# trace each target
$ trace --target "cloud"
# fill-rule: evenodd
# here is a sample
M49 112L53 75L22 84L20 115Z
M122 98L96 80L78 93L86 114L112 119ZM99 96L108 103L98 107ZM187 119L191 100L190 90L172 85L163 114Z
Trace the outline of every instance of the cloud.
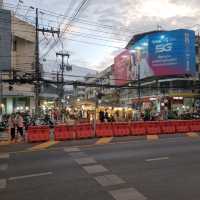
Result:
M124 44L130 40L134 34L154 30L156 29L158 24L167 30L181 28L200 28L193 25L200 24L200 14L199 0L145 0L89 0L88 3L81 12L79 16L80 19L88 21L90 23L73 23L73 30L89 34L93 34L100 38L104 37L113 38L120 40L127 40ZM74 52L72 56L74 61L79 62L81 57L82 62L91 66L98 66L102 69L110 65L114 61L114 57L117 53L113 48L109 48L96 45L84 45L80 43L71 42L67 39L64 43L66 49ZM51 10L62 14L69 9L70 11L67 15L71 15L75 10L82 0L48 0L38 1L40 7L47 10ZM100 43L106 45L119 46L119 42L106 42L98 40L93 40L89 38L83 38L76 36L69 36L76 40L78 39L87 42L91 42ZM96 30L96 32L85 29L86 28ZM25 1L31 4L31 0ZM58 50L60 47L60 43L57 48Z

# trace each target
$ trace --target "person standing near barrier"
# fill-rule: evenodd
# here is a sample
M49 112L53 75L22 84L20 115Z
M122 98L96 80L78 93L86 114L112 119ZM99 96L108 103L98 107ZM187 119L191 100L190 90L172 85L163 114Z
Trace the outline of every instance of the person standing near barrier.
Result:
M101 109L99 113L99 118L100 122L104 122L104 113Z
M109 122L109 115L107 109L104 114L104 120L107 122Z
M20 134L21 138L22 136L23 142L25 139L23 131L24 125L24 121L22 116L21 113L19 113L16 118L17 129L17 133Z
M15 134L15 129L16 125L15 116L14 114L11 114L8 120L9 129L11 137L11 142L12 142L16 139Z

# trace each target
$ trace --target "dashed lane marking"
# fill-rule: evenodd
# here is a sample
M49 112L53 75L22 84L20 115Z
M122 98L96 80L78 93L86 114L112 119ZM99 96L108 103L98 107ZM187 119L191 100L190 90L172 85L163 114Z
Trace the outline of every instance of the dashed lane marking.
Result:
M0 189L5 189L7 187L7 183L6 179L0 179Z
M89 174L101 173L106 172L109 170L104 167L105 166L99 165L93 165L89 166L86 166L82 168Z
M124 199L131 200L144 200L148 199L134 188L123 188L125 189L121 189L110 191L109 193L113 196L115 200L126 200Z
M113 137L104 137L106 138L102 138L98 140L95 144L99 145L106 144L110 143L112 141Z
M154 140L158 140L159 138L159 136L157 135L147 135L147 140L151 140L150 141Z
M0 159L7 159L11 156L10 155L9 153L0 153Z
M112 174L108 174L110 175L98 176L94 178L100 185L105 187L108 186L112 186L122 184L126 183L125 182L125 181L121 179L121 178L116 175Z
M44 173L31 174L27 175L12 177L8 178L8 181L10 181L24 179L36 177L45 176L51 175L54 173L50 172L46 172Z
M45 149L54 145L58 144L60 142L58 141L47 141L49 142L45 142L32 147L27 150L32 151Z
M187 136L192 137L194 138L199 137L198 133L194 132L193 132L186 133Z
M152 158L144 160L147 162L159 161L164 160L168 160L170 158L168 157L160 157L156 158Z
M76 147L68 147L64 148L64 151L68 153L75 152L80 152L80 148Z

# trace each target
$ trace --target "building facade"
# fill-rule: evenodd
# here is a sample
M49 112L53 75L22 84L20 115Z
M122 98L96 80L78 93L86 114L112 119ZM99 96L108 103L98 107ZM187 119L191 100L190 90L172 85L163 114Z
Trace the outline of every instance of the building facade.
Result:
M92 87L87 87L85 93L85 97L87 100L94 101L94 103L97 99L99 100L99 104L103 106L111 106L116 107L114 106L119 106L119 90L114 87L110 87L110 86L114 86L114 82L113 71L113 65L111 65L104 70L98 73L97 73L95 77L88 78L86 79L86 83L95 85L94 86ZM95 87L96 84L97 85L101 87ZM101 85L104 85L104 87L102 86Z
M30 24L14 16L11 11L0 9L0 27L1 25L0 34L1 38L0 43L0 55L1 59L0 63L1 79L12 79L18 76L22 77L27 75L34 74L34 62L35 40L35 28ZM11 82L7 83L2 81L1 86L1 105L3 113L10 113L20 111L22 112L27 111L33 112L35 108L34 91L34 83L26 84Z
M121 105L131 106L136 109L140 106L145 109L146 108L153 105L158 112L167 106L171 110L185 110L194 109L195 102L199 101L200 95L198 87L199 81L199 71L200 61L199 57L200 53L199 48L199 36L195 36L193 31L182 29L171 31L156 31L135 35L128 44L125 51L118 55L115 59L115 67L113 71L115 78L123 80L114 82L120 86L126 85L130 88L126 89L120 89L120 101Z

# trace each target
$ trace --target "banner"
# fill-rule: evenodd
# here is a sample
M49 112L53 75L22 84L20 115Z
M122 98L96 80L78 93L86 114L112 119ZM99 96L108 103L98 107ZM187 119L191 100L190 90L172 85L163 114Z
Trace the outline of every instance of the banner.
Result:
M185 75L194 76L196 72L195 39L195 35L194 31L182 29L171 31L166 31L148 34L144 35L144 37L136 42L128 49L123 52L114 59L114 67L113 74L116 79L115 84L120 85L127 84L128 80L132 80L143 79L148 77L157 76L155 77L162 76Z

